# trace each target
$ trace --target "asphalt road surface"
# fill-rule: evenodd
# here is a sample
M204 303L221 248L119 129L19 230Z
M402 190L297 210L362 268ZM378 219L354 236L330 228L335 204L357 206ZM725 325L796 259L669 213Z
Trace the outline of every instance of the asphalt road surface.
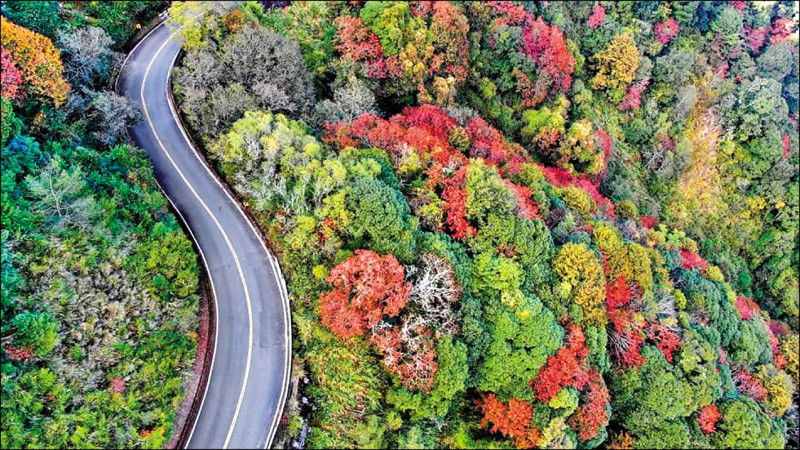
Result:
M129 130L135 142L149 154L155 170L156 179L188 227L210 275L216 311L216 333L211 370L195 423L186 425L192 427L187 442L187 448L263 448L270 445L282 413L288 388L291 342L288 296L278 264L236 202L207 167L182 128L170 96L169 79L171 70L180 51L180 37L162 23L145 37L130 53L118 80L117 91L141 107L143 120Z

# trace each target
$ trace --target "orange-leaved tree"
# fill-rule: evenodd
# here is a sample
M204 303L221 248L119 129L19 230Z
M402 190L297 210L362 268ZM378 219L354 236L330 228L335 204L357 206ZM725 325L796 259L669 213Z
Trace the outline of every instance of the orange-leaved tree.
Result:
M3 49L10 53L11 57L22 75L22 96L34 96L58 106L66 100L70 86L63 77L63 68L59 50L55 47L50 39L46 37L14 23L3 17L0 21L0 42Z
M522 400L513 398L506 404L499 400L495 394L491 393L483 398L479 404L484 415L481 424L481 428L491 424L490 431L494 433L499 432L504 436L514 439L515 446L519 448L530 448L536 446L542 437L540 431L531 424L533 414L532 405Z
M370 250L356 250L355 255L343 261L332 269L327 279L327 283L336 289L321 296L319 308L322 324L341 337L363 335L368 328L378 324L384 315L395 317L405 305L411 292L412 286L405 282L405 270L392 254L381 256Z

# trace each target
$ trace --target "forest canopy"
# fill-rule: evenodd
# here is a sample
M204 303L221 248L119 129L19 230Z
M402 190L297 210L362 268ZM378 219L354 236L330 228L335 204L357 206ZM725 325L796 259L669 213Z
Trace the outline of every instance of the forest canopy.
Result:
M159 11L169 7L168 25L183 38L183 53L172 74L172 90L191 137L258 224L283 266L292 307L292 385L276 446L298 448L798 448L800 368L800 196L798 14L796 1L554 2L370 1L314 2L3 2L1 21L2 215L0 219L2 419L0 447L167 447L197 351L200 269L195 252L161 194L145 154L130 144L125 130L141 118L138 109L110 89L124 52Z
M300 397L289 401L289 438L307 447L612 448L792 447L797 445L798 325L798 48L794 2L355 2L246 2L231 10L209 9L198 22L190 18L200 7L189 3L172 6L172 22L183 27L186 54L173 79L181 109L214 164L254 214L285 267L291 297L296 379L308 378ZM269 66L248 67L248 61L271 61Z
M2 420L0 448L163 448L172 437L175 419L198 347L199 268L196 253L158 187L147 155L130 143L124 130L139 119L139 111L111 88L129 38L156 16L162 4L150 2L42 2L3 2L0 29L2 33L1 145L2 197L0 227L2 343Z

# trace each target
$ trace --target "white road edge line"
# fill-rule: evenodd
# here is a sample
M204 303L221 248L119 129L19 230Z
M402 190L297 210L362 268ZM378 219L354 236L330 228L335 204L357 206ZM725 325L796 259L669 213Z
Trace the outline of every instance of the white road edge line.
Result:
M199 251L208 275L211 286L215 314L219 311L218 302L218 297L210 267L201 247L188 222L176 205L155 177L154 178L158 187L177 213L187 229ZM219 321L215 316L214 321L215 328L214 339L214 346L212 350L211 361L209 361L209 368L208 379L204 387L204 391L201 403L186 442L187 445L191 440L207 394L210 380L213 373L214 363L216 357L218 334L219 336ZM164 21L162 21L142 38L126 56L120 67L120 71L115 82L115 91L119 92L119 81L126 67L128 61L133 55L142 43L153 33L162 26L166 26Z
M279 288L282 302L284 306L283 311L285 326L285 331L284 335L286 340L285 363L286 368L277 410L264 447L269 447L277 430L276 424L281 415L276 413L283 410L288 392L291 369L291 349L292 341L290 309L287 286L278 260L268 249L260 233L256 229L237 201L233 199L216 175L211 171L200 155L193 142L187 135L177 115L172 96L168 95L168 100L170 111L187 143L192 150L195 156L214 181L218 184L229 200L237 209L253 232L266 254ZM118 86L120 78L128 60L145 40L161 26L168 26L164 20L145 35L134 47L124 59L115 83L115 91ZM207 382L199 410L186 443L190 442L202 410L208 389L209 383ZM215 319L215 343L209 373L209 381L213 370L217 346L219 321ZM194 238L193 233L173 202L159 184L159 187L176 210ZM218 312L217 296L209 268L209 277L214 295L215 308ZM167 90L169 91L172 72L170 71L167 81ZM171 65L173 68L178 55L177 53ZM209 267L200 249L206 267ZM197 243L198 250L201 247Z
M155 53L147 67L141 84L140 95L145 116L153 134L160 147L184 182L212 219L225 241L228 248L232 254L244 289L248 315L248 347L244 378L242 386L232 421L222 448L227 448L237 421L247 386L251 364L253 340L253 328L252 309L248 286L237 254L227 234L217 218L208 206L199 195L176 163L158 135L149 113L144 94L147 78L153 65L164 48L175 35L176 30L171 32L169 37L164 41Z
M250 228L253 234L260 243L270 265L279 288L283 309L285 328L284 336L286 344L285 359L286 369L284 375L278 407L267 437L264 448L269 447L277 430L277 423L282 414L276 414L283 410L288 391L291 369L291 327L290 307L287 286L278 260L268 249L260 233L242 209L238 202L232 197L227 189L218 178L216 174L212 172L190 138L185 131L179 118L172 97L168 95L170 110L186 142L191 149L194 155L204 168L215 183L219 186L230 202L234 205ZM167 79L167 90L170 91L171 71ZM173 59L171 66L175 65L179 52Z

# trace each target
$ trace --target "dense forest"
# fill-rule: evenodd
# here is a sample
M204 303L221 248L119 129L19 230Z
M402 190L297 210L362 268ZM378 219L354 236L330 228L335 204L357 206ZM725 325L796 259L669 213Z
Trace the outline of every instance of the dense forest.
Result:
M148 156L130 142L125 129L142 118L140 112L113 88L124 55L165 7L185 49L171 78L177 103L195 141L254 218L284 267L292 308L294 385L278 446L304 448L798 448L800 370L800 174L797 4L790 1L569 2L289 1L198 2L88 1L0 2L0 170L0 290L1 448L160 448L172 445L198 350L201 270L195 251L154 178Z
M113 91L114 77L132 37L166 6L157 2L45 2L2 2L2 152L0 158L2 173L2 360L2 424L0 439L1 448L161 448L167 443L197 348L198 281L200 271L195 252L157 186L147 155L127 142L126 127L139 119L139 112Z
M295 339L293 377L302 387L286 408L292 445L311 447L608 448L784 448L798 445L798 46L795 2L408 2L316 2L175 3L170 10L174 29L183 35L186 52L173 76L174 90L195 139L254 216L279 255L289 286Z

